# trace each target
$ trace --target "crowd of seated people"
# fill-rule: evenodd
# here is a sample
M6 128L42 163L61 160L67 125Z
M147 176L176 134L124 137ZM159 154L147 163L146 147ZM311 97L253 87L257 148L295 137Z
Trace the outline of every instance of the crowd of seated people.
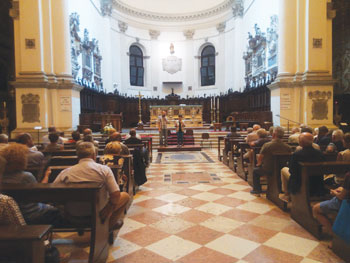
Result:
M122 219L124 214L125 208L130 199L128 193L121 192L112 170L107 165L96 163L96 159L98 148L98 141L94 140L90 129L85 129L82 138L77 131L72 132L72 139L61 138L54 127L51 127L49 134L45 135L43 139L51 141L40 152L34 144L32 137L29 133L22 133L18 135L13 143L9 144L7 135L0 134L0 173L2 175L2 183L21 184L34 184L38 183L37 175L32 174L30 168L41 167L46 159L43 152L58 152L64 149L64 142L71 144L76 144L76 152L79 163L64 170L58 175L53 183L102 182L106 184L109 195L109 201L101 212L101 217L103 221L109 218L110 230L112 231L121 227L123 223ZM92 211L78 203L76 207L73 203L69 208L62 211L50 205L42 203L19 203L18 206L26 224L50 224L58 227L67 224L72 216L85 217ZM108 154L108 149L121 149L114 154L119 155L129 155L129 150L127 146L121 142L121 134L115 131L109 138L114 147L110 147L107 143L106 152ZM48 183L51 172L48 167L39 183ZM2 203L11 201L12 199L4 195L0 195L0 199ZM132 132L129 141L137 140ZM0 215L0 224L8 224L3 219ZM124 174L123 181L128 181ZM3 206L0 204L0 210L3 211ZM136 142L142 144L142 140Z

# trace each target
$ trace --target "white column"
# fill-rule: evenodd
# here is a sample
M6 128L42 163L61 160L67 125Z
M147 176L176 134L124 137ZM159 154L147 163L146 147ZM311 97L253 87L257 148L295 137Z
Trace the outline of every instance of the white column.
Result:
M297 1L293 0L279 0L279 30L278 53L278 71L279 69L278 78L281 79L288 78L294 76L296 69L296 55L297 23Z
M57 77L60 78L72 81L71 53L70 40L70 32L68 6L68 0L52 0L51 3L52 34L53 45L54 71Z

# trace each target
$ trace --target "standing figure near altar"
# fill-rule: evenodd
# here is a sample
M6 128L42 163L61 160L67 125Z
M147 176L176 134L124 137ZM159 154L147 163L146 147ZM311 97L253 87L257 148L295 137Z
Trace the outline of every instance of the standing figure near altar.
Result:
M182 115L177 116L179 117L178 121L175 124L177 135L177 143L178 147L182 146L184 145L183 141L184 131L185 125L183 120L182 119Z
M166 116L166 112L164 111L162 111L162 115L158 117L158 126L160 141L160 145L165 146L167 146L167 124L169 124L169 122Z

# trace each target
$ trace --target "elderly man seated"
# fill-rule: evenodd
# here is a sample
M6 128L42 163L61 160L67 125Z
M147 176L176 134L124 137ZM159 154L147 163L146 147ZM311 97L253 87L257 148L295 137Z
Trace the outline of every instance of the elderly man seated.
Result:
M28 168L41 167L41 164L42 166L44 159L44 154L34 149L34 143L32 137L29 133L22 133L17 136L17 142L20 144L26 145L28 148L27 157L28 155Z
M285 193L280 198L286 201L289 201L289 193L295 193L299 191L301 184L301 170L299 162L321 162L325 160L325 158L320 150L313 148L313 138L312 134L308 133L302 133L299 137L299 143L302 149L297 151L293 153L289 162L289 168L283 168L281 171L282 191ZM310 178L312 187L312 193L319 191L323 184L323 177L323 176Z
M292 129L292 135L290 135L288 139L288 143L292 143L297 144L299 143L300 129L301 128L295 127L293 128Z
M266 175L271 174L273 170L273 153L290 153L292 148L282 141L284 133L283 128L276 126L274 129L272 137L272 141L264 144L257 159L257 166L253 172L253 190L249 193L256 195L260 195L261 191L260 177Z
M121 192L111 169L107 166L96 163L96 156L94 144L87 142L81 142L77 147L77 155L79 159L79 163L78 164L64 170L59 174L54 183L68 183L91 182L103 183L105 184L109 194L109 201L100 213L102 220L104 220L110 217L109 222L109 227L110 231L121 228L123 223L122 218L126 206L130 199L130 197L126 192ZM79 206L69 208L69 212L74 216L90 216L90 207Z

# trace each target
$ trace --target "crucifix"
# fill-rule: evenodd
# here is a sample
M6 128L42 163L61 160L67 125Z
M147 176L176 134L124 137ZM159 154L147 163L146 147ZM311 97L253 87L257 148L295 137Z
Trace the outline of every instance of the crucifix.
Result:
M142 121L141 116L142 118L142 113L141 102L141 98L144 96L140 94L142 93L139 91L139 96L138 94L139 100L139 120L138 125L142 125L143 124Z

